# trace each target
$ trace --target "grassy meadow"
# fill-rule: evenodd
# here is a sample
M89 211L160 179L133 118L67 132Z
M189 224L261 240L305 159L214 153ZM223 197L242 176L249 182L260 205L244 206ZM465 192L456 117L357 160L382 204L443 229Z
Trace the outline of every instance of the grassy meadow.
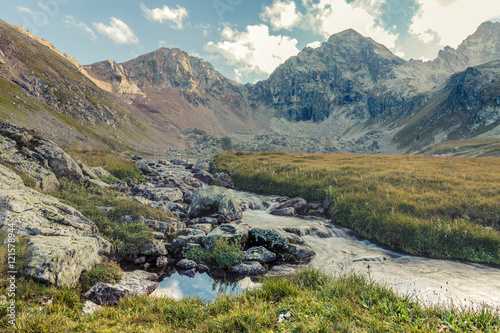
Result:
M439 258L458 259L485 263L500 264L500 158L462 158L415 156L411 155L397 156L334 154L330 155L291 154L279 153L226 153L217 155L213 162L213 168L230 174L238 188L255 192L302 197L310 201L322 202L327 197L329 201L331 217L334 222L355 230L365 237L392 248L412 254Z

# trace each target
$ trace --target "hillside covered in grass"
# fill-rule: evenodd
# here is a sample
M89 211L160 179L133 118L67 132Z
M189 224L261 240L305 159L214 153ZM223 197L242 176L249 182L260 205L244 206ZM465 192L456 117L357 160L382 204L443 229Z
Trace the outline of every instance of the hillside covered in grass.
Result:
M417 255L500 264L500 160L493 158L454 158L414 156L349 155L345 154L323 155L272 153L228 153L217 155L212 164L215 169L229 173L238 188L263 193L302 197L310 201L329 200L331 217L334 222L353 229L365 237L395 249Z

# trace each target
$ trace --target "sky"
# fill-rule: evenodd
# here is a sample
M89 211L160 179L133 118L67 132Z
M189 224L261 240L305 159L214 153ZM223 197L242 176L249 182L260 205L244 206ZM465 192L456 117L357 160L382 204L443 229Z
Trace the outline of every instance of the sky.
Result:
M267 78L277 66L306 47L318 47L333 34L351 28L389 48L395 54L405 59L420 59L424 61L434 59L440 49L447 45L455 48L485 20L500 21L500 0L271 0L263 1L241 0L52 0L0 0L0 18L6 22L24 27L39 37L47 40L60 50L85 65L109 59L124 62L162 47L178 48L211 63L220 72L227 77L242 83L253 82Z

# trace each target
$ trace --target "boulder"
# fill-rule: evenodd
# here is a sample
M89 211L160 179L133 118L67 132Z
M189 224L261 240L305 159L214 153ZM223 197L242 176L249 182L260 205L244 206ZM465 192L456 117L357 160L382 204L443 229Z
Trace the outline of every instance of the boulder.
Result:
M106 170L102 167L87 167L98 177L111 177L111 174Z
M188 211L188 217L193 218L207 216L214 214L218 214L223 216L230 221L240 220L242 217L242 211L239 204L231 193L227 189L215 186L206 186L195 191L190 205Z
M206 237L202 239L202 243L205 248L210 249L212 248L215 241L220 238L224 238L229 241L241 244L245 244L249 236L249 232L251 229L248 225L242 224L228 223L220 226L211 231Z
M182 179L185 184L193 188L199 188L203 186L203 185L202 181L196 178L190 176L186 176Z
M96 304L88 300L86 300L83 306L82 313L82 315L92 314L93 313L101 310L102 308L102 306Z
M30 176L36 181L36 186L42 190L48 192L55 191L60 185L59 181L42 156L33 153L33 151L26 149L20 152L17 147L17 142L6 136L9 135L22 135L22 131L9 131L5 128L5 124L0 124L0 161L7 163ZM29 142L32 139L25 139Z
M162 268L163 267L167 266L169 262L168 258L165 256L158 256L156 260L156 267Z
M193 268L185 270L180 270L177 272L181 275L187 276L191 278L194 278L196 274L196 268Z
M163 242L160 240L156 240L156 239L151 241L144 245L140 252L140 254L148 256L158 256L167 255L168 253Z
M121 181L117 183L110 186L110 189L124 193L128 195L131 194L131 190L127 183Z
M249 276L265 274L267 271L259 262L255 261L248 261L250 262L246 262L235 265L229 268L230 271L234 273L246 276Z
M289 243L287 239L278 231L273 229L252 228L249 233L249 246L263 246L268 250L272 252L277 253L286 252L288 248Z
M181 259L176 265L176 266L181 268L182 269L186 270L190 269L195 268L198 266L196 262L192 260L185 259Z
M303 266L297 265L283 264L285 265L276 265L274 266L267 272L266 277L286 276L294 274L298 272Z
M96 180L100 180L99 177L95 174L93 170L78 160L74 161L76 162L82 171L83 175L88 177L91 179Z
M103 189L110 188L110 185L100 180L92 179L86 179L86 181L89 185L98 187Z
M199 172L193 174L192 176L197 179L198 179L207 184L209 184L213 181L214 177L211 173L208 172L203 170L199 170Z
M159 283L155 281L159 278L156 274L138 270L139 271L128 272L124 272L122 279L118 284L111 284L99 282L95 285L85 294L85 298L99 305L117 305L122 298L129 296L133 296L148 295L158 287Z
M57 236L52 237L40 236L35 236L30 239L28 246L31 256L26 267L26 274L36 280L49 284L72 287L76 285L82 272L87 271L97 264L102 262L102 257L98 254L99 250L97 238L75 236L71 237Z
M4 166L0 164L0 229L6 231L9 224L15 224L18 236L44 235L51 236L70 236L77 235L84 236L93 234L98 231L96 225L71 206L65 205L55 198L41 193L30 188L25 187L21 178L16 174Z
M315 253L308 245L289 244L288 248L290 252L296 259L296 261L302 262L311 259L314 255L315 257Z
M295 216L295 208L291 207L285 207L287 208L275 209L271 210L270 213L271 215L282 216L289 216L287 217Z
M249 250L244 251L245 259L247 261L256 261L260 263L268 263L274 261L276 258L276 254L267 250L267 249L261 246L256 246L258 247L254 247L247 249Z
M83 181L83 173L81 169L78 165L73 159L54 143L46 140L44 140L42 144L33 150L47 160L50 168L55 175L59 179L64 177L76 181Z
M146 261L146 256L140 256L136 258L133 261L134 264L136 265L140 265L145 263Z

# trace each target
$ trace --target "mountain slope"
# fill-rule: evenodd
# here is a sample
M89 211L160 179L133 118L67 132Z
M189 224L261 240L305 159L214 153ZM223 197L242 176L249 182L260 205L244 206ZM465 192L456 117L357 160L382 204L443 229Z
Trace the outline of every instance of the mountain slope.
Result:
M240 85L226 78L216 71L212 65L198 58L190 56L186 53L178 49L162 48L153 52L141 56L122 64L117 64L109 61L93 64L86 67L89 74L94 78L107 83L115 87L114 92L130 99L132 107L136 108L138 113L156 123L170 122L181 128L197 128L212 133L251 133L257 130L253 122L252 111L242 94ZM135 91L119 92L127 87L132 87Z
M124 100L114 98L94 84L86 75L82 74L82 69L75 60L63 55L47 42L39 39L24 29L0 21L0 85L2 92L0 96L0 121L34 129L66 147L77 147L82 146L121 149L129 147L142 150L149 150L163 142L167 141L181 143L176 132L158 131L137 120Z

